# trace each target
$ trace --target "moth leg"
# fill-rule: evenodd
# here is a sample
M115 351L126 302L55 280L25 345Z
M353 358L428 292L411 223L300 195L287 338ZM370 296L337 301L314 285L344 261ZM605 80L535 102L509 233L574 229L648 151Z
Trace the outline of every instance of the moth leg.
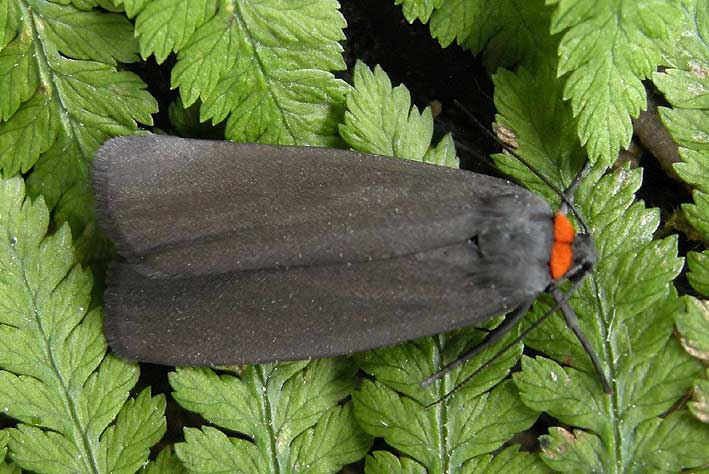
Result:
M420 383L421 387L426 387L443 376L447 373L466 362L501 339L509 330L516 325L519 321L528 311L531 305L531 301L523 304L507 315L501 324L489 332L485 340L438 371Z
M568 298L560 293L555 287L551 292L554 299L561 310L566 322L567 327L574 333L591 360L605 393L612 395L613 391L607 378L606 377L597 354L592 346L581 330L579 325L579 321L577 316L568 303Z

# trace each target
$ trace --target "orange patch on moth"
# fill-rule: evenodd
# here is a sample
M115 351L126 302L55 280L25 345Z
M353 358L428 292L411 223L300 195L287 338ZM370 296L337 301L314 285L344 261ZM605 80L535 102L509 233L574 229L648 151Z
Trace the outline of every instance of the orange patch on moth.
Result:
M562 212L557 212L554 217L554 240L552 246L549 263L551 276L555 280L560 279L570 269L573 262L573 253L572 246L575 236L575 231L569 219Z

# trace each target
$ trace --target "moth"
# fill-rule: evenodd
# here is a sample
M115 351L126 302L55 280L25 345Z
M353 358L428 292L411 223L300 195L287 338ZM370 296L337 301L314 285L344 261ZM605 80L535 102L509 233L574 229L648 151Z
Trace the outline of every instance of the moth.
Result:
M579 281L595 263L595 250L589 233L576 234L565 215L553 211L544 199L506 180L461 170L338 149L234 143L153 135L112 138L101 147L93 161L93 179L99 223L115 244L119 258L110 265L105 294L105 332L111 348L123 358L160 364L213 366L319 358L364 351L484 322L495 316L513 311L495 334L501 334L526 313L534 299L544 291L557 291L560 280Z

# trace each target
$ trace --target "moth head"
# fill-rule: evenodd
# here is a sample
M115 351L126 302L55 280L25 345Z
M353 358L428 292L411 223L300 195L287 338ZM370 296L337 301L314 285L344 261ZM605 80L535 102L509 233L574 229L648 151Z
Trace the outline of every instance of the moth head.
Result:
M593 269L597 261L597 256L595 244L591 234L582 233L576 235L572 245L573 253L573 264L567 275L570 281L577 281L581 279Z

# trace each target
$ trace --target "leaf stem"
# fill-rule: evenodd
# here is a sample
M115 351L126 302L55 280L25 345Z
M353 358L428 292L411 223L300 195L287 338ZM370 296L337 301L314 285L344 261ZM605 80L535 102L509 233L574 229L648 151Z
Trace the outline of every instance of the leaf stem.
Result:
M268 383L270 377L266 375L263 365L257 365L252 368L257 374L263 392L258 398L261 402L261 408L265 422L264 427L269 434L268 439L264 444L267 450L267 455L271 462L271 466L273 474L280 474L280 466L277 453L276 439L278 434L274 432L273 428L274 424L274 419L268 391Z

